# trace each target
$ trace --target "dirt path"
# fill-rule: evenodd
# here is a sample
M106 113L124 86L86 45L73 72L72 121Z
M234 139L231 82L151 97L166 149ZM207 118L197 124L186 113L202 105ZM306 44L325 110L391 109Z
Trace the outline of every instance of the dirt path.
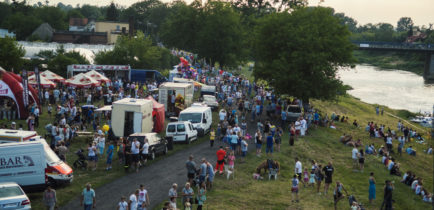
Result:
M214 164L216 163L216 156L215 154L220 145L225 145L221 141L216 141L213 148L210 148L208 140L196 146L183 150L143 168L137 173L132 173L118 179L113 182L95 189L96 197L96 205L97 209L116 209L116 206L119 201L121 196L125 196L128 198L133 191L138 188L140 184L144 184L149 193L151 205L148 209L152 209L162 202L168 199L168 192L173 182L174 183L178 183L178 191L182 190L184 185L187 180L187 173L185 165L189 155L193 153L195 162L199 164L201 159L204 157L209 161ZM71 210L81 209L79 197L78 196L60 209ZM248 128L248 133L252 135L256 128L256 124L252 123L249 123ZM249 153L254 152L255 148L253 140L249 140Z

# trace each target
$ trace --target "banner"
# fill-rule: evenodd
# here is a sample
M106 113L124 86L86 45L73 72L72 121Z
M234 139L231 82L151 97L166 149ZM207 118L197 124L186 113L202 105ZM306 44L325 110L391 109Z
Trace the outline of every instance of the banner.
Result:
M28 81L28 77L27 72L28 71L24 70L22 72L22 78L23 94L23 101L25 108L26 106L26 109L29 104L29 94Z
M43 101L41 85L40 77L40 73L38 69L38 67L35 67L34 71L37 84L38 91L39 103L40 104L44 104L42 103Z

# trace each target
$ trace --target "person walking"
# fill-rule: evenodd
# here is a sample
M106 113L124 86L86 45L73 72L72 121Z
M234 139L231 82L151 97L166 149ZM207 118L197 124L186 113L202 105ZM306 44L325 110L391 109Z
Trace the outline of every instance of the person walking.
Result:
M262 135L260 130L258 129L255 135L256 151L256 155L259 157L261 155L262 143Z
M213 127L210 132L210 146L212 149L214 144L215 138L215 131Z
M294 140L296 133L296 131L294 123L291 123L290 132L290 134L289 145L292 146L294 145Z
M295 174L296 174L298 179L301 181L302 173L302 163L300 162L298 157L296 157L295 160L296 164L295 162Z
M385 205L385 210L392 210L392 193L394 189L393 183L389 180L386 180L385 182L386 184L384 188L384 199L380 209L382 210Z
M178 196L177 187L178 187L177 183L173 183L171 188L169 190L169 194L168 192L169 197L169 201L171 206L172 206L172 208L176 209L176 205Z
M376 199L376 182L374 177L374 173L372 172L370 173L369 182L369 203L372 204L372 201Z
M197 171L196 167L196 163L193 160L193 155L191 155L190 154L189 159L186 163L186 166L187 172L188 181L191 185L193 182L194 177L195 179L196 169Z
M343 190L348 194L348 193L344 187L343 188L343 184L338 181L337 180L336 185L334 192L334 209L337 210L337 203L342 199L345 197L342 193L342 189Z
M46 190L44 191L43 196L43 202L47 210L54 210L56 206L57 202L56 190L52 189L50 185L48 185Z
M299 186L299 182L300 182L298 178L297 179L298 175L296 174L295 174L292 179L291 182L291 190L292 198L292 202L299 202L298 196ZM295 201L294 198L294 193L295 195Z
M204 182L200 184L200 189L199 187L197 199L198 203L197 210L202 210L203 205L206 200L206 184Z
M149 194L148 196L148 191L145 189L143 184L141 184L139 190L138 199L137 210L146 210L146 207L150 205Z
M138 210L138 201L139 191L141 190L137 189L134 193L130 195L128 203L129 209L130 210Z
M132 143L131 146L131 151L132 161L136 171L137 174L139 170L139 162L140 156L139 158L140 146L140 142L136 139L138 138L134 138Z
M273 152L273 149L274 139L271 132L269 132L267 136L266 143L266 152L267 156L270 155L268 156L272 156Z
M360 149L358 155L358 160L361 174L362 173L363 173L364 168L365 154L363 149Z
M118 204L117 210L128 210L128 203L126 202L126 198L127 197L123 196L122 195L121 200Z
M91 210L92 208L96 208L96 200L95 195L96 197L94 190L91 188L91 184L87 182L86 187L82 192L81 200L80 202L81 206L84 206L84 210Z

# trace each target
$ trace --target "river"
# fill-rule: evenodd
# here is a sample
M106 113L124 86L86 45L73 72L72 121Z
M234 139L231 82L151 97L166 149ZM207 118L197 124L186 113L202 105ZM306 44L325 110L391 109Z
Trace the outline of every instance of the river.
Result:
M349 94L367 103L383 105L395 109L404 109L413 112L428 112L432 114L434 102L434 84L425 84L423 77L410 72L399 70L381 70L375 67L367 65L358 65L353 69L341 69L338 74L343 83L352 87L353 89L349 91Z

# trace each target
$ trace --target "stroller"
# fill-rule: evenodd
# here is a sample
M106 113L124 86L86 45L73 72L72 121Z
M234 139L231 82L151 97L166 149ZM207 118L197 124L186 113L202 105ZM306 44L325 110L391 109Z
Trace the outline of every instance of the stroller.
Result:
M349 195L348 198L350 207L352 206L353 202L356 202L358 206L359 206L361 210L365 210L365 209L362 204L362 203L357 202L356 198L352 195Z
M80 149L76 152L75 153L78 157L78 158L73 164L74 169L80 168L85 169L87 168L87 163L86 158L83 153L83 151L84 150Z

